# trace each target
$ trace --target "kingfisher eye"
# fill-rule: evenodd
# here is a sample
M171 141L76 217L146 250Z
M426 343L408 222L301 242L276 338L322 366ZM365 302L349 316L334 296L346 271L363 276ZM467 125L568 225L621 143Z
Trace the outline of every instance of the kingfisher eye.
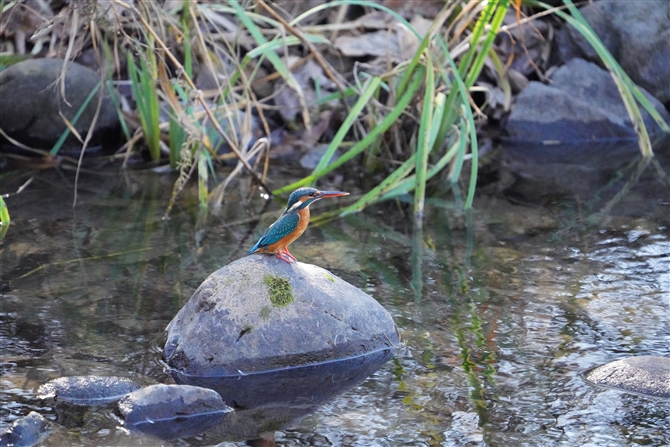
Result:
M314 197L316 194L316 192L310 192L309 195L310 197Z

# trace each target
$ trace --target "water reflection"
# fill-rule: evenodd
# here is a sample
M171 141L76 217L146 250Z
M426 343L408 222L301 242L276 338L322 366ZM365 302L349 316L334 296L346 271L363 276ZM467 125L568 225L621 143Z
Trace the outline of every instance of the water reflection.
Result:
M594 215L585 205L567 201L545 209L515 205L501 199L481 198L471 220L445 207L427 203L423 233L411 237L403 223L389 219L397 210L360 214L310 229L294 248L294 255L319 264L372 293L393 315L404 341L396 356L371 377L274 433L274 442L283 445L605 445L668 444L670 403L591 387L579 376L583 370L627 355L670 355L670 247L668 207L651 197L652 213L641 213L644 194L633 189L605 218L589 219ZM202 280L214 270L243 254L246 238L256 225L240 214L240 208L260 210L267 202L249 199L248 185L228 190L233 206L225 207L204 234L197 233L197 192L186 190L167 221L162 219L174 178L144 173L82 176L78 207L71 211L72 186L44 175L18 196L8 199L14 222L2 246L0 333L2 361L0 418L4 427L34 409L52 419L58 415L35 397L33 390L49 379L65 375L101 374L123 376L153 382L167 382L156 349L164 328ZM85 420L72 421L68 428L80 430L87 444L123 445L141 442L116 429L117 422L105 412L91 412ZM180 440L181 445L204 445L204 439ZM280 204L272 205L267 218L275 217Z

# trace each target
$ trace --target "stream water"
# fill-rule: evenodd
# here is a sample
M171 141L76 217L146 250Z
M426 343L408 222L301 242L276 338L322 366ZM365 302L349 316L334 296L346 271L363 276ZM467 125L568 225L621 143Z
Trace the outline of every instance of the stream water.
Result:
M423 234L415 233L395 202L311 228L290 250L300 261L320 265L371 294L393 315L403 340L396 355L375 374L303 418L265 437L265 445L440 446L617 446L670 444L670 402L591 386L580 375L589 368L630 355L670 356L670 204L634 189L627 194L636 212L615 206L602 216L584 203L557 200L545 207L512 204L500 198L480 198L471 216L460 213L445 201L428 201ZM61 376L92 374L130 377L142 383L169 382L159 362L162 332L207 274L245 254L262 230L280 213L280 203L270 203L259 224L255 218L267 203L243 180L230 188L220 215L203 224L193 187L186 188L167 220L163 219L174 180L173 176L144 172L83 173L79 180L76 208L72 209L75 176L55 171L39 174L23 192L6 200L14 220L1 246L0 371L0 428L3 432L18 418L35 410L64 427L59 439L78 445L208 445L213 442L202 436L168 442L143 438L119 428L110 408L77 410L66 414L36 398L36 388L47 380ZM28 179L28 173L3 177L2 193L14 191ZM216 440L222 446L262 445L243 439ZM314 217L329 206L321 202L312 208Z

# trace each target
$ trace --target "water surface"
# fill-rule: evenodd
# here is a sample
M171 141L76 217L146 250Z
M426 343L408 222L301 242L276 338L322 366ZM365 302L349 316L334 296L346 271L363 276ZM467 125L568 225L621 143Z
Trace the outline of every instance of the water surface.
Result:
M402 204L391 203L310 229L290 250L299 260L320 265L376 297L394 317L403 340L396 357L375 374L306 417L266 437L283 446L324 445L381 446L496 446L500 445L587 446L670 445L670 402L589 386L580 375L588 368L631 355L670 355L670 210L655 198L649 198L651 211L646 214L632 191L635 213L618 206L600 216L583 204L559 200L546 207L516 205L500 198L480 198L471 217L453 210L448 202L430 201L422 235L413 233ZM69 442L91 445L160 445L157 441L139 438L117 428L118 422L108 408L67 415L37 399L36 387L50 379L66 375L98 374L131 377L145 384L169 381L159 362L161 339L164 328L207 274L242 256L280 211L281 203L265 203L258 191L243 180L229 190L221 215L202 223L194 190L186 189L167 220L163 218L175 178L148 172L83 174L78 189L78 205L73 209L73 176L55 171L40 174L24 192L6 199L14 220L2 247L0 342L2 357L0 381L0 418L3 432L14 420L34 410L64 426ZM211 440L204 436L175 441L171 445L246 445L246 439ZM3 193L18 189L28 174L3 178ZM329 206L325 202L312 207L314 216Z

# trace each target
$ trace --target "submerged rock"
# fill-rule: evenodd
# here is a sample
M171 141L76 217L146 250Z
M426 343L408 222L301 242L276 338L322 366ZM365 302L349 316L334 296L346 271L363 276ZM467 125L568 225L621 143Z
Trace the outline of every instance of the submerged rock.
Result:
M226 414L232 411L224 402L218 393L210 389L187 385L171 385L157 384L139 390L129 394L121 399L118 405L119 410L124 420L125 427L165 439L170 439L196 435L221 422Z
M164 357L170 367L178 374L194 376L225 376L265 371L360 356L380 350L392 350L399 341L397 330L391 316L377 301L357 288L320 267L302 263L289 264L273 256L253 255L236 261L211 274L201 285L167 327Z
M224 441L242 441L261 437L265 433L283 429L293 421L306 415L328 400L358 384L376 371L393 356L393 351L389 349L347 359L324 362L263 372L225 376L207 377L182 375L168 368L168 373L179 383L185 383L213 389L226 399L227 403L235 408L235 412L226 417L223 422L204 434L207 444L217 444Z
M88 103L75 124L74 117L84 105L89 95L100 84L100 75L76 62L69 62L64 76L65 90L65 99L62 95L59 80L64 62L62 59L43 58L22 61L0 71L0 122L4 131L15 140L33 147L50 149L68 128L62 118L61 113L66 117L84 139L96 114L100 92L104 92L105 88L99 88L98 92ZM119 138L120 124L117 113L110 98L105 92L89 148L100 145L114 145ZM71 133L65 142L64 150L81 148L81 143Z
M635 141L636 135L623 100L609 72L592 63L579 59L574 59L555 71L549 86L533 80L519 95L505 129L511 141L532 142L568 143L572 144L630 140ZM670 121L670 115L661 103L641 88L643 93L660 114L665 121ZM660 132L660 128L655 124L646 111L640 109L650 135ZM603 160L603 153L594 147L592 159ZM572 162L571 154L565 154L563 161ZM560 157L563 153L555 151L554 157Z
M0 437L0 447L26 447L35 445L41 442L50 432L52 423L37 412L30 412L28 415L16 420L5 434Z
M595 368L585 373L585 379L594 384L618 389L625 391L657 397L670 399L670 357L652 356L639 356L617 360Z
M132 380L125 378L110 376L72 376L68 377L63 377L52 380L40 386L38 390L38 396L43 399L52 398L78 405L88 406L105 405L118 400L125 395L138 389L140 386Z

